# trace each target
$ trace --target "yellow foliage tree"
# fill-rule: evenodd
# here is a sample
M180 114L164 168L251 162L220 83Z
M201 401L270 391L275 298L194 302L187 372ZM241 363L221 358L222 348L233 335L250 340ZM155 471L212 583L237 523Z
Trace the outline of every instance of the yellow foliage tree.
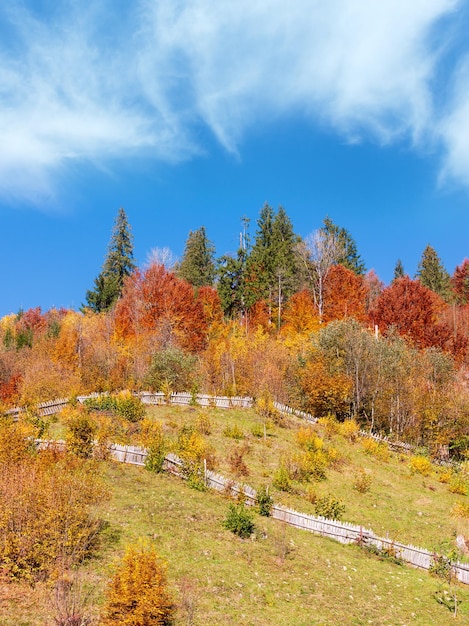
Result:
M106 603L101 621L101 626L145 626L168 625L172 623L175 606L167 589L166 568L165 564L160 558L153 547L142 543L138 545L129 547L109 586Z

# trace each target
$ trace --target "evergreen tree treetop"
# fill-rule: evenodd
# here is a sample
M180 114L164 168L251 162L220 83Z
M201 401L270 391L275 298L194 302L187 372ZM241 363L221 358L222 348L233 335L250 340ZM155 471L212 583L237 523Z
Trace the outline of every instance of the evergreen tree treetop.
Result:
M99 312L109 310L121 295L124 279L132 273L136 266L133 259L133 239L125 211L121 207L116 217L106 257L101 272L94 282L94 289L87 291L86 298L88 307L95 312Z
M215 278L215 265L214 261L215 247L212 242L208 241L204 225L195 231L190 231L185 247L182 260L178 265L176 269L177 275L191 284L195 287L212 286Z
M400 279L398 278L403 278L405 275L405 273L403 265L401 259L398 259L395 266L393 280Z
M451 288L450 285L450 277L435 249L431 246L427 245L420 260L417 271L416 276L423 285L436 293L446 300L450 297Z
M324 225L322 229L326 234L335 236L343 251L337 261L339 264L343 265L358 275L363 276L367 270L364 262L357 250L356 244L350 233L344 228L337 225L327 216L323 221Z

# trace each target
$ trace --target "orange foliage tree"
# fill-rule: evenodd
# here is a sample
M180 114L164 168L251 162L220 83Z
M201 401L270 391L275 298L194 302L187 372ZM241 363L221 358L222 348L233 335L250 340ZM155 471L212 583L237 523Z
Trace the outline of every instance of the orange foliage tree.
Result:
M451 278L451 285L456 303L463 306L469 302L469 261L466 257L461 265L456 267L452 277Z
M292 295L285 306L282 317L283 322L282 329L282 333L286 335L291 334L309 334L318 330L319 326L319 318L313 297L310 291L305 289Z
M342 265L335 265L330 268L324 282L324 305L323 320L326 322L336 319L338 320L352 317L363 322L366 318L366 290L363 277L356 274Z

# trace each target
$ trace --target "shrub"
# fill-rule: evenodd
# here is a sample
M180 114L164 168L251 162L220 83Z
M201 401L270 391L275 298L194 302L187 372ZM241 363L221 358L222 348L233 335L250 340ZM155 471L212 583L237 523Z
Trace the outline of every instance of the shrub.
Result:
M260 424L254 424L251 429L251 433L254 437L259 438L265 437L264 436L264 429L262 425Z
M342 516L345 511L345 506L341 500L337 498L330 494L327 495L319 498L318 497L315 503L315 510L316 514L328 519L339 520Z
M139 397L134 396L128 391L124 391L114 395L104 395L93 398L87 398L84 402L85 406L92 410L103 411L119 416L130 422L138 422L144 418L146 411L145 406Z
M223 432L224 436L238 440L244 438L244 433L239 427L237 424L230 424L225 427Z
M213 467L215 462L215 458L211 447L200 433L198 433L192 425L183 425L178 435L176 446L176 451L181 457L184 463L182 468L183 474L187 479L189 486L199 490L205 490L204 469L202 465L205 458L208 467Z
M330 414L328 416L322 417L318 419L318 423L324 428L328 437L338 433L340 428L340 424L334 416Z
M238 476L249 476L249 470L244 460L244 455L247 448L238 446L232 449L228 458L231 470Z
M409 464L412 474L418 473L424 476L428 476L431 474L433 467L431 461L427 457L420 455L415 455L410 458Z
M278 467L274 474L272 483L274 487L281 491L288 492L292 492L292 486L289 472L284 462L282 462Z
M359 426L357 422L353 419L347 419L339 425L339 432L343 437L351 442L355 442L359 435Z
M79 408L72 409L68 416L67 423L67 429L66 440L68 448L75 455L82 458L90 458L93 452L94 440L94 436L97 430L97 426L89 414Z
M273 504L273 500L268 491L268 487L263 486L257 490L256 500L257 510L260 515L268 517L270 516Z
M453 507L451 512L454 517L469 519L469 503L464 503L466 502L458 501Z
M167 445L161 424L148 419L144 419L141 426L140 437L141 444L146 447L148 453L145 462L145 467L150 471L158 473L162 471L165 458Z
M254 518L252 512L247 509L244 504L230 504L229 507L226 518L223 523L223 527L242 538L248 538L255 530Z
M203 412L199 412L195 421L195 426L198 432L203 435L210 435L212 431L212 422L208 413Z
M0 471L0 500L2 504L0 519L0 561L4 572L10 577L27 580L33 583L39 578L44 579L54 573L59 561L71 567L80 562L96 548L102 524L95 514L95 507L108 496L98 475L96 464L62 452L51 449L42 451L35 456L24 457L19 463L2 464Z
M139 422L144 418L146 411L145 406L139 397L134 396L128 391L122 391L116 397L116 406L115 410L118 415L130 422Z
M283 426L285 421L282 413L275 408L273 400L269 392L265 391L255 402L255 407L256 412L266 420L268 419L273 421L276 425Z
M313 451L322 450L324 445L324 441L318 436L312 427L307 427L305 428L301 428L296 434L296 441L299 446L304 449L309 451Z
M372 478L370 474L366 472L367 471L362 468L356 472L354 479L353 488L360 493L366 493L370 490L371 486Z
M153 547L143 544L132 546L128 548L108 588L106 603L104 607L101 622L102 626L143 626L166 625L171 624L175 610L175 605L167 589L166 566Z
M194 374L196 371L197 357L191 354L184 352L182 349L172 346L156 352L153 356L151 364L145 380L152 390L163 391L165 387L170 387L173 392L182 392L197 387L197 380Z
M379 442L370 437L365 437L362 441L362 445L365 452L367 454L375 457L381 461L388 462L390 457L390 453L389 449L387 445L381 442Z
M312 479L318 481L326 479L326 469L328 465L328 458L325 452L320 450L313 452L304 452L293 456L288 462L289 476L299 481L310 480Z
M450 483L451 480L453 476L453 472L451 468L445 468L438 471L438 479L440 483L446 484Z
M449 492L460 495L467 495L468 491L468 484L466 480L460 475L456 474L450 482L449 487Z

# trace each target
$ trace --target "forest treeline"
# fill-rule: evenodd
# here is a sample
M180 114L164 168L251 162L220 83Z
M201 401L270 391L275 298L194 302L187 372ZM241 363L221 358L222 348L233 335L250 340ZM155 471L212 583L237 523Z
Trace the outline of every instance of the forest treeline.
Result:
M215 259L215 248L203 227L189 234L182 258L173 264L167 250L156 250L146 267L135 266L132 236L124 209L119 210L103 267L80 311L32 308L0 319L0 400L4 406L33 405L40 401L82 393L120 389L177 391L189 390L228 395L269 396L319 416L333 414L342 420L354 416L364 427L428 447L436 455L443 450L456 457L463 457L469 449L469 393L467 377L469 361L469 262L466 258L450 277L432 246L426 246L415 277L410 278L398 260L393 281L386 287L373 270L367 272L351 234L326 217L320 229L303 239L295 234L290 220L282 206L276 211L266 204L261 210L252 241L249 235L248 220L244 220L238 253Z

